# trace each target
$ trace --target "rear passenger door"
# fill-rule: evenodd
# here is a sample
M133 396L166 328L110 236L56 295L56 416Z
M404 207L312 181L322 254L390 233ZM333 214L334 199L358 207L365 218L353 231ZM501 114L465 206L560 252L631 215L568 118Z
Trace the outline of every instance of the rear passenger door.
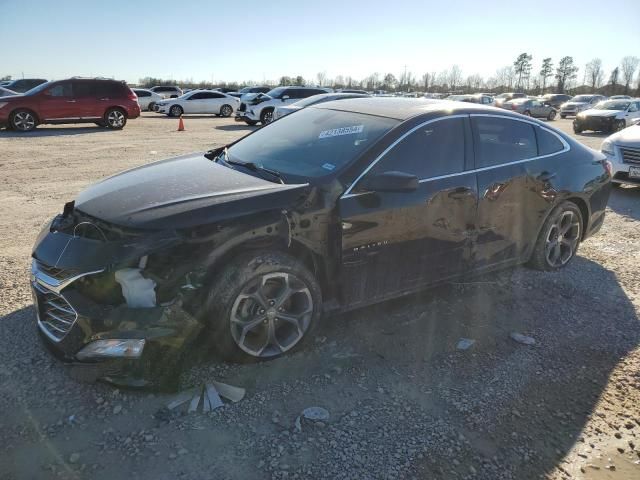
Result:
M383 298L402 290L408 290L462 273L467 269L475 225L477 194L475 173L471 171L471 135L467 115L439 119L421 124L408 132L387 149L340 200L339 207L342 224L342 285L346 302L353 305L375 298ZM400 172L416 176L420 180L416 191L405 192L371 191L366 186L368 179L385 172Z
M203 92L201 102L201 113L215 114L219 114L221 106L225 103L226 96L222 94L215 92Z
M549 207L549 194L552 190L557 162L551 157L565 148L556 135L532 122L495 115L476 114L471 116L479 196L477 222L478 232L473 255L476 268L481 269L500 264L523 260L523 256L537 237L537 230Z

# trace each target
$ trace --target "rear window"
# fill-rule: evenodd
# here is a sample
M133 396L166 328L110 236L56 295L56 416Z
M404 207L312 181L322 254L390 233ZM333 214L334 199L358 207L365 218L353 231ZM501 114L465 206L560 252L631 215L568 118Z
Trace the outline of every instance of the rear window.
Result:
M531 124L507 118L493 117L472 117L472 123L475 141L476 165L479 168L494 166L535 157L537 153L537 145L534 128Z
M547 155L559 152L564 149L564 145L556 135L550 132L545 129L538 127L537 130L537 135L538 147L539 155Z

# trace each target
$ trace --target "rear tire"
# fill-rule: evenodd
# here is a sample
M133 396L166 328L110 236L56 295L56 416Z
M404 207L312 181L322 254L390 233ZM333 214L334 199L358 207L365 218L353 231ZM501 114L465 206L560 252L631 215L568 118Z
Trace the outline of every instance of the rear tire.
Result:
M556 116L556 112L557 111L553 110L551 111L550 111L547 117L547 120L551 121L555 120Z
M531 268L546 271L553 271L565 267L574 257L578 249L583 232L583 221L580 209L573 202L567 201L557 206L549 215L543 225L528 263Z
M106 111L104 117L104 121L107 127L111 129L117 130L121 130L126 124L127 120L126 115L121 109L117 108L111 108Z
M573 129L574 133L579 134L583 132L583 130L582 128L578 126L574 123L573 125Z
M148 106L148 111L152 112L154 111L155 103L156 102L151 102Z
M527 116L531 117L531 112L528 110L527 109L524 113L525 116Z
M211 289L206 300L206 322L210 324L212 342L217 351L227 360L238 362L252 362L276 358L298 348L310 338L321 314L322 301L320 288L312 273L298 260L284 253L276 252L251 252L234 258L212 281Z
M35 113L29 110L25 109L19 109L14 112L10 115L10 119L9 124L12 130L22 132L28 132L34 130L37 126L38 122Z

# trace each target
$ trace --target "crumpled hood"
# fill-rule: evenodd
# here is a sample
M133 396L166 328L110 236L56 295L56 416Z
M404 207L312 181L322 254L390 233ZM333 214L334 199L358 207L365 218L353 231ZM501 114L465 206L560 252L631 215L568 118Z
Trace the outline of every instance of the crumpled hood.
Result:
M583 110L582 115L586 116L595 117L614 117L622 111L612 110L593 109Z
M635 148L640 148L640 125L635 125L626 128L608 137L607 140L611 141L620 146L625 146Z
M201 154L194 154L153 163L120 173L91 186L79 194L75 202L76 209L104 221L127 227L147 229L165 229L188 228L211 223L220 220L277 208L286 208L297 203L306 193L308 185L285 185L272 182L225 167L207 159Z

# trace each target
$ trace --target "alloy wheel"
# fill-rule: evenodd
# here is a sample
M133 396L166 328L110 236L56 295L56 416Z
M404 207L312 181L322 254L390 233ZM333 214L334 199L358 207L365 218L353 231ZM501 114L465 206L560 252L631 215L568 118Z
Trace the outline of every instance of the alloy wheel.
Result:
M293 348L304 336L310 326L314 310L313 300L308 286L296 276L290 273L277 272L261 276L246 285L233 303L230 318L230 326L233 339L241 349L250 355L259 358L267 358L279 355Z
M273 113L272 111L268 111L263 114L263 122L265 125L271 123L273 120Z
M23 131L29 131L35 128L35 119L33 115L29 112L21 111L23 112L18 112L14 115L13 120L13 128Z
M182 110L181 107L177 106L173 106L170 111L172 116L176 117L181 115L182 114Z
M231 107L230 107L227 105L223 105L222 109L221 110L221 115L224 117L228 117L231 115L232 111Z
M554 223L552 223L546 236L545 249L545 256L548 263L551 267L560 267L566 264L573 256L577 248L580 236L580 224L579 220L574 212L567 210L562 213Z
M110 127L115 128L119 128L124 125L125 117L121 111L117 110L113 110L109 112L107 117L107 121Z

